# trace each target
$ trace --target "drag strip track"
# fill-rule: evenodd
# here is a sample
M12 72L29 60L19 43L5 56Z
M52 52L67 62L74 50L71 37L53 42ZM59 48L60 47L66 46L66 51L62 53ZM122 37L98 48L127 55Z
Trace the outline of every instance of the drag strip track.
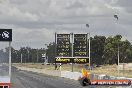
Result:
M78 81L68 79L59 77L51 76L43 74L40 74L32 72L19 70L16 68L12 66L12 71L11 84L11 88L83 88L85 87L82 87ZM6 66L2 66L0 69L3 73L4 72L3 74L7 73L7 71L8 67ZM91 86L86 86L85 88L107 88L109 87L105 87L99 86L101 87Z
M34 72L21 71L17 70L13 72L12 73L11 88L83 88L78 82L78 81L71 80L63 78L50 76L41 74L33 73Z
M50 76L48 75L40 74L32 72L18 70L14 67L12 67L12 75L11 84L11 88L85 88L83 87L82 87L78 81L68 79L59 77ZM107 88L109 87L105 87L99 86L101 87L89 86L84 87L87 88Z

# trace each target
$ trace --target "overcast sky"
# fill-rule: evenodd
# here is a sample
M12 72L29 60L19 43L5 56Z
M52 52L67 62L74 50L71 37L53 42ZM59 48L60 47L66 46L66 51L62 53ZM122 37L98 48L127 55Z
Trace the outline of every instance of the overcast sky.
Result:
M55 32L60 33L72 33L70 32L78 33L82 33L91 32L91 36L97 35L112 36L117 34L121 34L125 40L126 39L127 39L132 42L132 12L132 0L0 0L0 28L12 28L13 30L13 39L12 46L16 48L18 48L22 46L30 46L34 48L38 48L45 47L44 44L47 44L54 41L54 34ZM118 14L119 20L117 21L113 16L114 14ZM86 28L85 24L87 23L91 26L88 28ZM0 43L1 45L0 44L1 48L4 44L5 43Z

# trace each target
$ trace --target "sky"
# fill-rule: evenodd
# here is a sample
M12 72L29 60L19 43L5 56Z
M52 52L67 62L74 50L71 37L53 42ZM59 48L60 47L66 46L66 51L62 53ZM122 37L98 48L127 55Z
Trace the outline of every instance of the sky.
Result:
M55 32L60 33L72 33L70 32L77 33L86 33L90 32L92 37L93 36L98 35L109 36L113 36L117 34L121 34L123 37L123 39L126 39L132 42L132 12L132 0L0 0L0 29L4 28L13 29L13 37L12 46L17 49L24 46L29 46L33 48L42 48L46 47L45 44L49 44L50 42L54 42L54 36ZM0 42L0 48L4 48L2 47L8 46L8 43L4 43ZM114 14L118 15L119 19L118 21L114 18ZM86 27L86 24L89 24L89 28Z

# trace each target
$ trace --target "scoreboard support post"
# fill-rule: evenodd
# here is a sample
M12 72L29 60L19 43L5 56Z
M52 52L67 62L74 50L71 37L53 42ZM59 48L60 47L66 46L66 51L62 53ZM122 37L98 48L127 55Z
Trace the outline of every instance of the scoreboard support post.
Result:
M55 57L56 57L56 51L57 49L56 48L57 48L57 37L56 37L57 33L55 32ZM55 70L56 70L56 61L54 60L55 61ZM55 59L55 58L54 58Z
M11 49L12 35L12 29L0 29L0 41L5 42L9 42L9 59L8 57L9 61L8 67L9 69L8 72L9 70L8 77L0 77L1 82L0 83L0 88L2 87L3 88L10 88L11 76Z
M90 69L88 70L91 70L91 61L90 50L90 46L91 48L90 43L90 33L88 33L89 35L88 34L89 38L88 37L89 41L89 67Z
M73 56L73 41L74 37L73 39L73 33L71 33L71 37L72 43L72 51L71 49L72 53L72 58ZM74 64L72 62L72 73L73 71L73 66Z

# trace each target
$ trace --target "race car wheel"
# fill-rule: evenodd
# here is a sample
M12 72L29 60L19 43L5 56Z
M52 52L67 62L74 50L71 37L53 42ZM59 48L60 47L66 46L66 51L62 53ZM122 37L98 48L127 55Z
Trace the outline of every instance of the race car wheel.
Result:
M83 86L89 85L90 84L90 80L86 78L82 78L81 80L80 78L80 84Z

